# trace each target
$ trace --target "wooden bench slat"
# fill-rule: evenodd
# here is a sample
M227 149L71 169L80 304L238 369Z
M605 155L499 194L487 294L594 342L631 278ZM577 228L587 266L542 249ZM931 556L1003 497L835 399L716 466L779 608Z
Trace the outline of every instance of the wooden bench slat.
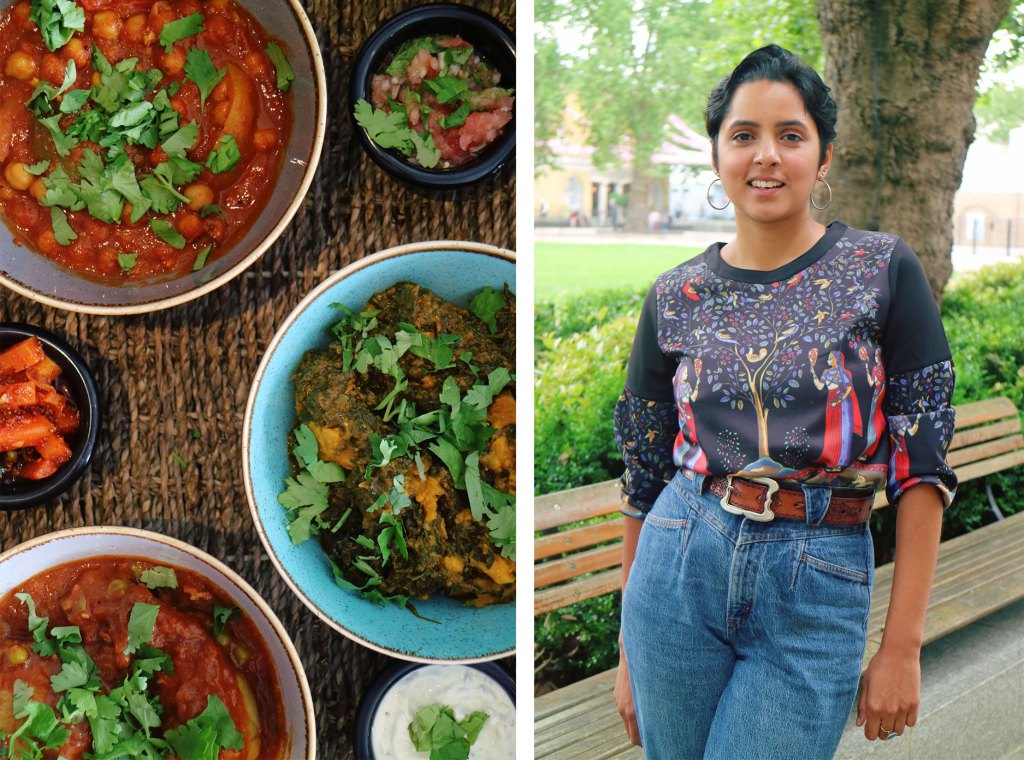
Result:
M1022 428L1020 418L1016 415L1011 419L977 428L954 432L949 451L952 452L961 448L988 440L1021 432Z
M1018 416L1019 412L1011 400L1005 396L996 398L956 405L956 428L967 428L989 422L1011 417Z
M575 551L593 545L622 537L625 517L618 517L594 524L570 530L557 532L534 539L534 557L536 561L567 552Z
M972 463L998 455L1024 448L1024 437L1019 434L992 440L970 446L964 447L947 455L947 463L955 470L963 465Z
M554 735L540 746L535 746L535 755L541 754L550 760L598 760L602 758L643 758L642 750L629 742L620 718L611 701L610 709L606 708L592 718L588 725L563 737Z
M995 473L1024 463L1024 451L1017 451L999 456L992 459L967 465L956 470L958 479L963 482Z
M569 557L562 559L549 561L537 566L534 572L534 587L539 589L588 573L613 567L621 564L622 552L622 541L616 544L576 553Z
M534 710L535 722L557 713L566 705L575 704L602 692L607 688L613 688L615 679L615 668L586 678L570 685L536 698L534 704Z
M600 572L577 581L536 592L535 597L535 616L541 614L558 609L581 600L594 597L620 589L622 584L621 575L621 567L611 570Z
M535 506L534 531L546 531L569 523L619 511L621 505L620 492L617 479L536 497L534 501Z

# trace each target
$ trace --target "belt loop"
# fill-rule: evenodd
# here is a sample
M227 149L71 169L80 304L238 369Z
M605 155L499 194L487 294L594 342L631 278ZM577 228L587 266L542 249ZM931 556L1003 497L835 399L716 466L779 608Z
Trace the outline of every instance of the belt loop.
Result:
M801 484L805 503L805 520L808 525L818 526L822 523L829 509L832 492L830 486L818 486Z
M695 492L698 496L702 494L704 490L703 485L706 478L704 474L693 472L693 480Z

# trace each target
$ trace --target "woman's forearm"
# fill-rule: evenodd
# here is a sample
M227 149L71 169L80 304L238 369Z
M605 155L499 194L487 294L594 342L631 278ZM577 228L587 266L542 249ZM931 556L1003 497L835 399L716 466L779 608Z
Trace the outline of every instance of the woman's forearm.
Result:
M897 510L896 546L891 594L881 644L882 648L919 653L923 640L925 616L936 564L941 531L943 500L937 488L928 484L920 484L910 488L901 496Z
M623 540L622 569L622 588L625 589L626 584L630 570L634 560L640 532L644 520L624 515Z

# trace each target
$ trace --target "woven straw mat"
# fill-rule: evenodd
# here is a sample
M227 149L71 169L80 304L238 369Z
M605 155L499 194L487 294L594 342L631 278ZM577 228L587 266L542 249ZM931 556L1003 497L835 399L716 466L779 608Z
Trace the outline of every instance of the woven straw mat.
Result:
M514 161L496 176L461 191L427 193L407 187L380 171L362 152L347 111L346 96L353 59L360 46L382 22L414 3L397 1L303 0L325 60L328 92L327 136L316 177L302 207L278 241L247 271L213 293L175 308L141 316L99 317L49 308L0 288L0 320L40 325L65 337L80 352L92 370L101 394L103 425L90 469L70 492L50 506L0 515L0 551L51 531L81 526L120 524L159 532L184 540L221 559L250 582L276 612L297 645L313 692L320 758L353 758L353 728L358 702L376 675L394 661L356 644L329 628L303 606L279 577L259 541L247 507L241 472L241 426L251 380L270 339L288 314L312 288L341 267L384 248L422 240L469 240L515 249L515 200ZM481 0L468 3L492 15L514 30L515 2ZM183 470L174 454L189 464Z

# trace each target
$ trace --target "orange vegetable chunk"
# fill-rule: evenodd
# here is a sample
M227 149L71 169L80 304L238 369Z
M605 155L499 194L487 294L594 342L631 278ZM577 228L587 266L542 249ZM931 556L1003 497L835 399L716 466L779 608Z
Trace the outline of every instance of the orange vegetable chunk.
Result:
M0 408L9 408L31 406L37 403L37 395L35 383L28 381L23 382L17 382L4 385L0 385Z
M34 444L36 451L45 459L52 461L58 466L70 459L72 453L70 448L60 436L51 434L43 437Z
M30 337L0 352L0 375L6 375L20 372L41 362L46 358L41 344L37 338Z
M55 426L43 415L18 410L0 417L0 451L10 451L33 446L42 438L55 432Z

